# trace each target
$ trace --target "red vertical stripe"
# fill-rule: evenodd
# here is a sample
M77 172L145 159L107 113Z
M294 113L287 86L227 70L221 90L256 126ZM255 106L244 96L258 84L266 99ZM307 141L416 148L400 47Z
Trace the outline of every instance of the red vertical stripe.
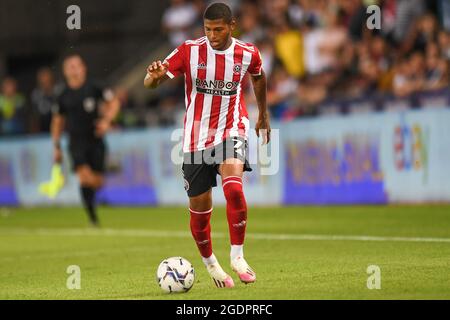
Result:
M229 131L232 127L234 119L233 115L234 113L235 108L240 106L236 106L237 99L237 95L230 97L230 101L226 118L226 124L223 136L223 140L227 138L229 135ZM235 46L234 55L234 61L233 70L235 65L240 65L242 70L243 51L243 47L237 45ZM233 73L233 82L239 82L241 78L241 73Z
M221 96L217 96L213 96L211 109L209 126L208 133L208 137L205 146L207 148L213 144L218 125L220 110L221 106L222 98ZM225 54L216 54L215 76L215 80L224 80L225 74ZM223 89L222 87L218 89Z
M193 124L191 134L191 140L190 151L197 151L197 148L199 137L201 121L204 99L204 94L197 92L195 96L194 115ZM203 63L207 66L207 47L206 43L199 46L199 59L197 64ZM206 68L202 68L198 70L197 78L202 80L206 80ZM194 61L190 63L195 63ZM192 84L195 85L195 83Z

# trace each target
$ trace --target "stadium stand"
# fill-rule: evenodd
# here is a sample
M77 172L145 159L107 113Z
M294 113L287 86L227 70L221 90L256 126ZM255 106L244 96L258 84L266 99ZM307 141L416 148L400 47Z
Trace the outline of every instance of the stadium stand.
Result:
M449 105L450 95L449 89L450 31L447 23L449 12L438 9L438 2L418 0L331 0L234 0L226 1L234 10L239 24L234 36L259 46L264 62L264 68L270 79L268 87L268 100L272 117L277 120L288 121L300 117L373 112L384 110L401 110L405 108L442 107ZM20 28L5 27L0 35L2 47L8 47L0 57L0 79L3 83L0 102L1 135L44 132L48 130L47 103L53 99L50 93L44 94L39 90L43 80L35 80L42 67L48 67L57 80L61 80L58 64L68 45L84 55L93 73L115 88L125 105L118 120L118 128L181 125L183 110L183 82L179 80L152 92L143 90L141 83L146 64L157 57L162 58L185 39L200 37L202 33L202 13L208 1L171 0L158 2L159 11L142 1L127 5L116 0L101 12L97 12L101 6L82 1L83 7L96 12L95 22L87 15L83 17L85 25L80 32L68 32L63 26L44 21L40 28L34 30L29 23ZM367 6L374 4L381 6L382 30L370 30L366 28ZM46 14L55 14L64 9L67 1L49 1L46 8L39 8L26 18L38 21ZM22 9L20 3L3 3L0 12L18 12ZM250 115L256 114L256 105L252 94L246 96ZM32 43L24 43L27 34L32 34ZM11 86L23 94L7 92Z

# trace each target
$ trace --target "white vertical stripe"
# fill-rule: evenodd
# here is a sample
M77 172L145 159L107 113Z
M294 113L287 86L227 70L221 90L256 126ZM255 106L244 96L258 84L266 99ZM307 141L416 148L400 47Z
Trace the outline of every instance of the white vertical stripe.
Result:
M231 96L223 96L222 98L219 117L218 125L217 130L214 141L214 145L219 144L222 140L223 134L225 130L226 124L226 120L228 111L229 103L230 105ZM234 54L234 50L233 53L225 55L225 67L224 78L225 82L233 82Z
M250 127L250 123L248 118L244 116L243 116L241 120L244 125L245 129L244 128L245 132L245 136L248 140L248 136Z
M185 80L184 84L185 94L185 108L189 107L188 106L188 102L187 87L187 73L185 73L184 76Z
M234 107L233 120L234 118L232 127L230 131L230 136L238 136L239 134L238 130L239 116L240 113L239 108L240 102L240 98L242 87L242 80L244 75L245 75L250 64L251 63L252 55L251 53L245 50L243 51L242 68L242 72L237 92L236 103Z
M192 85L192 89L190 97L190 105L188 106L186 105L187 110L186 115L186 121L184 133L184 139L183 152L190 152L191 134L193 123L195 104L196 88L195 83L195 79L197 76L197 71L199 52L199 46L190 46L190 66Z
M205 149L205 145L208 137L210 119L211 115L211 111L213 95L211 94L205 94L204 97L202 114L200 126L199 139L197 146L198 150L202 150ZM206 80L208 84L212 81L212 83L215 79L216 67L216 55L207 45L207 59Z

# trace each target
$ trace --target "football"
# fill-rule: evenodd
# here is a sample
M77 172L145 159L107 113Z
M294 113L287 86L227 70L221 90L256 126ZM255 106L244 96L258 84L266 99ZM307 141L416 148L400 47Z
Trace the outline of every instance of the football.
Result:
M166 259L161 262L158 268L157 273L157 281L162 290L168 293L174 293L185 292L189 291L192 287L194 283L195 277L195 272L193 266L189 261L182 257L172 257Z

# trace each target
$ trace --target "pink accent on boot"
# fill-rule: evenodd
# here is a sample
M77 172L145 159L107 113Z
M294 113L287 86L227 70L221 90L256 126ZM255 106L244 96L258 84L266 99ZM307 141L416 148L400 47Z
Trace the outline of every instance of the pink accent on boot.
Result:
M252 283L256 281L256 276L254 274L244 273L238 273L238 275L241 281L242 282L247 284L248 283Z
M234 287L234 282L232 278L231 277L227 277L229 278L226 278L224 282L225 282L225 287L230 288Z

